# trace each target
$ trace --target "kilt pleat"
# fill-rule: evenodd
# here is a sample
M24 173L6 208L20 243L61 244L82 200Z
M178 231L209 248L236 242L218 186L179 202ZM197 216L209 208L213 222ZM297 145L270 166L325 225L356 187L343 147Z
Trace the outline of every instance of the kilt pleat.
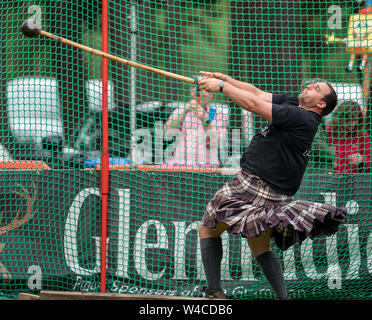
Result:
M286 250L297 242L300 243L308 237L312 238L317 237L330 236L338 231L338 226L346 221L346 209L338 208L329 204L298 200L293 200L292 197L275 192L270 186L255 175L242 171L218 191L207 205L204 215L201 221L202 225L215 229L217 222L225 222L228 226L227 232L239 234L246 238L257 236L271 227L273 237L276 244L281 250Z

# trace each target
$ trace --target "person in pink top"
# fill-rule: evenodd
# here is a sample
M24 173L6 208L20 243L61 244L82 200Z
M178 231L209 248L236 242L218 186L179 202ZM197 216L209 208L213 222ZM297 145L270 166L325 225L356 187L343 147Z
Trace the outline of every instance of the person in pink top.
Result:
M165 161L167 165L174 165L204 168L211 168L220 166L221 162L219 158L219 147L227 140L228 114L227 110L210 106L210 100L213 95L204 90L200 90L195 86L191 86L191 100L187 103L180 105L169 117L164 126L165 137L169 139L175 137L176 139L174 143L168 147L164 155Z
M365 129L363 113L358 103L354 101L346 101L338 107L333 116L331 121L327 124L326 128L328 141L336 153L336 158L334 159L333 166L334 172L341 174L350 173L369 172L371 168L371 142L370 137Z

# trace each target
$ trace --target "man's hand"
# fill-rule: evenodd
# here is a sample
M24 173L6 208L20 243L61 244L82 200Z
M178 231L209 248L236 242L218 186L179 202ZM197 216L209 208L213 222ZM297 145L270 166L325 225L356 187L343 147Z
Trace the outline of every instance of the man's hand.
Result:
M213 72L199 71L201 72L199 73L208 78L214 78L222 80L226 82L228 82L231 77L230 77L227 75L217 72Z
M219 92L220 88L221 79L211 78L201 78L203 79L199 80L198 84L200 88L200 89L204 90L208 92Z

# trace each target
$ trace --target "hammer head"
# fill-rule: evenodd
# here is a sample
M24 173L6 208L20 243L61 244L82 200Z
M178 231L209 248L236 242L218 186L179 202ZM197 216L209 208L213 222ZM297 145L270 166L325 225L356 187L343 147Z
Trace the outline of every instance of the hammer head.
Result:
M28 37L34 37L38 36L39 32L41 29L38 23L35 21L31 19L27 19L22 23L21 30L24 35Z

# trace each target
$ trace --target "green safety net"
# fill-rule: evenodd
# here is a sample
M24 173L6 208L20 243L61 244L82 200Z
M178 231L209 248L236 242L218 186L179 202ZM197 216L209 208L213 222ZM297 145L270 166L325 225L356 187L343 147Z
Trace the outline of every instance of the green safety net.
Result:
M108 5L108 52L113 55L190 78L199 75L199 71L219 72L252 84L265 91L297 95L310 83L319 79L329 81L338 93L338 110L323 119L314 141L309 163L300 189L294 198L329 203L348 209L348 220L334 236L307 240L282 252L273 244L273 249L281 261L291 299L370 299L372 292L372 268L370 144L371 125L369 40L372 40L372 7L369 1L246 1L212 0L208 1L154 0L133 1L109 0ZM0 205L0 294L5 297L16 297L19 292L38 293L43 290L100 292L101 288L101 202L101 159L103 138L102 115L102 58L42 36L27 38L19 31L23 21L31 17L46 31L98 50L102 50L102 4L100 0L28 1L2 0L1 5L1 78ZM240 156L252 138L267 123L259 117L240 108L221 93L205 94L189 83L113 61L108 62L108 143L110 162L107 216L107 237L106 292L130 294L184 296L202 296L205 277L200 254L198 226L206 205L218 189L238 172ZM237 235L225 233L222 237L224 246L221 274L223 288L231 299L274 299L275 295L252 256L246 240Z

